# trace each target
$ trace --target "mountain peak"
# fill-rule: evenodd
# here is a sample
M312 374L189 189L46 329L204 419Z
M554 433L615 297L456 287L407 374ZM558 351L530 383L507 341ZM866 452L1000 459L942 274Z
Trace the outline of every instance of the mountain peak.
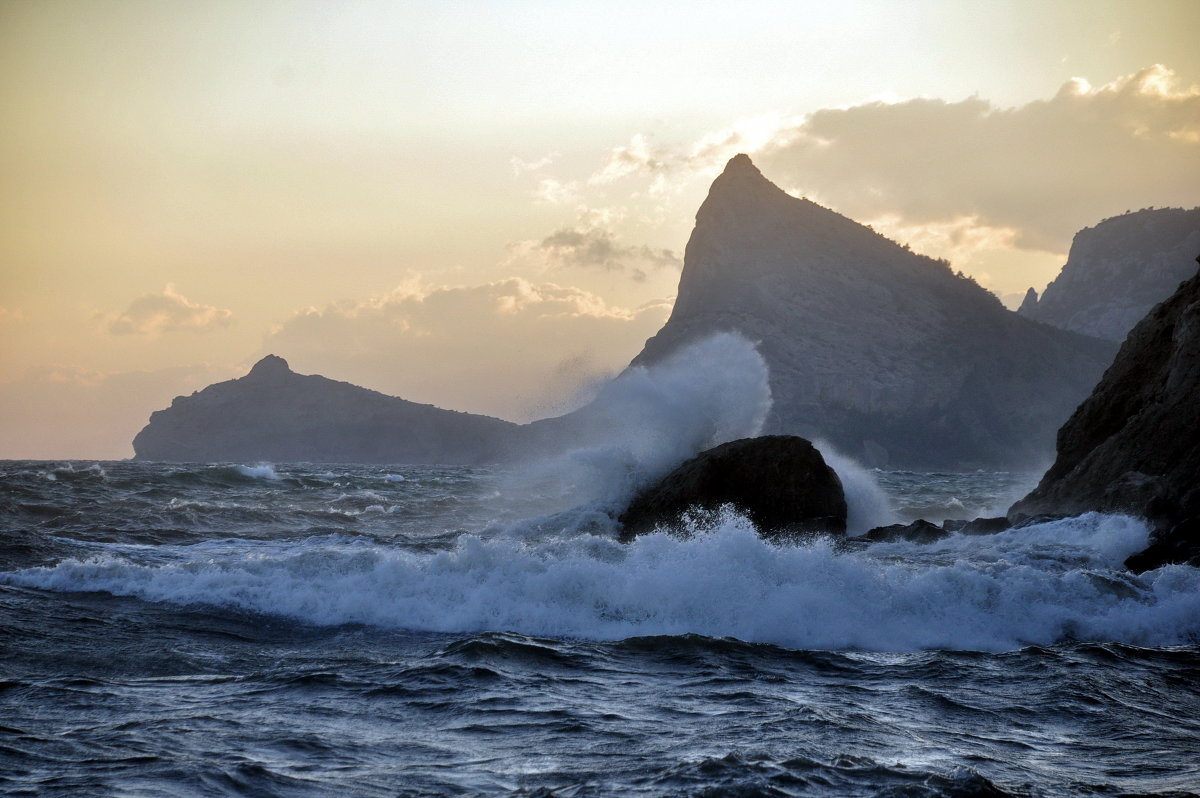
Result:
M738 171L751 170L755 173L761 174L748 155L744 153L739 153L732 157L727 163L723 173L734 173Z
M1034 287L1029 287L1022 302L1017 311L1019 313L1023 315L1031 315L1036 309L1040 297Z
M769 209L779 209L796 201L764 176L747 154L742 153L736 155L728 161L723 171L711 184L707 198L697 213L697 222L706 226L715 225L719 227L734 228L742 226Z
M266 377L292 373L286 360L273 354L268 354L256 363L252 368L247 376Z
M769 187L778 191L777 187L767 179L752 161L746 153L740 153L731 158L727 163L723 171L712 184L711 193L734 190L741 192L751 188Z
M646 345L633 364L653 365L712 333L736 331L755 343L768 368L773 402L765 430L821 438L869 463L958 468L1024 463L1043 457L1057 427L1095 382L1113 352L1107 343L1066 335L1007 312L992 295L972 281L956 277L947 264L917 254L856 221L809 200L790 195L766 178L748 157L739 154L713 182L687 245L675 304L667 324ZM1019 418L1006 410L1021 405Z

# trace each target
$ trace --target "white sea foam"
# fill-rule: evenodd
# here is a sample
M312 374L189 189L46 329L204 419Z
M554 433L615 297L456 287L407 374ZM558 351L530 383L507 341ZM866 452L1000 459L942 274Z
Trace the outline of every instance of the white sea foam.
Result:
M729 516L710 531L687 541L655 533L624 547L600 536L553 538L535 544L510 537L463 536L455 549L431 554L338 537L292 542L225 541L161 551L152 561L110 543L106 556L0 575L1 582L53 590L102 591L149 600L275 614L313 624L363 623L382 627L460 633L495 629L558 637L601 639L692 633L772 643L795 648L891 651L930 649L1006 650L1073 639L1163 645L1200 641L1200 569L1172 565L1137 577L1119 569L1123 558L1146 544L1146 526L1122 516L1089 515L984 537L955 536L936 545L880 544L861 552L838 553L829 541L780 548L760 540L745 520Z
M253 466L241 465L235 466L235 469L244 476L257 479L276 481L283 479L275 470L271 464L261 463Z
M82 477L97 478L102 480L107 478L107 473L98 463L77 467L75 463L69 462L50 470L39 471L41 477L48 481L57 481L61 478L78 478Z

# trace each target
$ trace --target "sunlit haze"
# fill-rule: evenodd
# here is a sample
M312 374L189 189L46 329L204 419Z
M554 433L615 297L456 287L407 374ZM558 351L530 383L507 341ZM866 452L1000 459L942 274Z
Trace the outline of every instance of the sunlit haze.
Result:
M1076 231L1131 208L1200 205L1200 2L1111 2L463 3L19 2L0 2L0 458L123 458L151 412L211 382L238 377L267 352L279 354L299 373L319 373L413 400L524 421L560 412L629 362L670 312L695 211L730 156L745 151L772 181L961 269L1008 302L1057 275Z

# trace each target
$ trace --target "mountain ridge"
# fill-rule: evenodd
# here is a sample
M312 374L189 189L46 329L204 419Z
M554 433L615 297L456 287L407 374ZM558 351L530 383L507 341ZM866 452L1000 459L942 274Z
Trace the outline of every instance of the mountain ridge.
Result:
M1064 329L1105 338L1119 343L1136 324L1158 303L1171 296L1180 283L1190 278L1195 269L1193 256L1200 248L1200 207L1189 209L1180 208L1148 208L1111 217L1078 232L1073 239L1066 263L1038 298L1032 287L1018 312L1022 315Z
M953 274L948 263L914 253L863 225L811 201L790 196L769 181L745 155L737 155L710 187L687 246L676 304L667 322L630 364L649 365L696 338L717 331L737 331L756 341L768 363L776 405L764 431L826 439L847 453L874 465L945 468L1032 467L1051 453L1054 431L1090 389L1117 349L1115 345L1034 323L1005 309L996 297L969 278Z

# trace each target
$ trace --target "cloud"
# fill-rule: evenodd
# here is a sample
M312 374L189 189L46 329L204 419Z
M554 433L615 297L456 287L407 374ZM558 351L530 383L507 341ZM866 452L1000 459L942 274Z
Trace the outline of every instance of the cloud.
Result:
M106 329L112 334L132 334L151 335L184 330L206 330L227 326L232 316L230 310L194 303L179 293L172 284L167 284L161 293L146 294L133 300L127 309L119 314L110 314L102 317Z
M598 227L575 226L561 228L535 245L532 250L543 255L551 262L561 266L620 271L631 270L636 278L644 279L645 272L633 265L639 264L655 268L681 268L681 261L678 255L669 249L655 249L645 245L621 245L609 229Z
M0 384L0 458L23 459L118 459L132 456L132 438L148 421L151 412L168 406L175 396L190 393L212 382L238 376L230 370L218 370L202 364L151 371L103 372L71 365L57 364L29 370L20 379Z
M1172 71L1158 64L1095 89L1079 78L1068 82L1052 98L1005 110L975 96L959 102L918 98L894 104L877 103L815 112L796 127L782 129L756 160L775 179L830 204L852 217L869 219L894 214L910 225L972 217L981 227L1012 230L1017 247L1063 252L1077 230L1131 207L1196 203L1200 195L1200 87L1182 87Z
M510 164L512 168L514 177L519 177L523 174L529 172L536 172L550 165L557 159L559 153L552 153L541 158L531 161L523 159L517 156L513 156L510 160Z
M979 96L955 102L927 98L874 102L820 110L802 117L768 116L742 122L684 145L656 145L648 135L634 135L628 144L616 148L587 182L594 187L641 177L651 193L663 193L665 182L681 187L720 168L737 151L749 152L770 180L859 220L892 219L894 227L961 227L968 219L977 239L996 245L998 236L1011 236L1010 247L1063 254L1076 231L1127 209L1149 206L1191 206L1200 202L1200 87L1185 84L1164 65L1154 65L1096 88L1080 77L1066 82L1051 98L1003 109ZM970 250L967 242L949 249Z
M297 371L321 373L415 401L526 421L560 409L576 392L624 367L664 322L671 305L664 300L633 309L613 307L598 296L577 288L513 278L475 286L404 287L379 298L299 311L266 338L263 350L281 354Z
M508 246L510 255L505 264L511 266L525 264L532 260L553 269L572 268L611 272L627 272L636 281L645 281L649 269L669 268L679 270L683 265L679 255L670 249L622 243L612 228L623 219L623 211L609 208L581 208L577 223L561 227L542 239L512 242Z
M666 191L668 177L682 172L707 174L720 169L734 155L740 152L754 152L760 150L778 137L781 131L796 123L796 119L786 119L774 113L737 121L728 129L706 134L688 146L654 145L648 135L634 134L628 144L616 147L611 151L607 162L587 179L589 186L603 186L633 175L650 175L654 177L651 187L651 194L660 194Z
M574 181L561 181L551 178L544 178L539 181L534 191L534 198L539 203L549 205L566 205L576 203L580 200L580 188L578 183Z

